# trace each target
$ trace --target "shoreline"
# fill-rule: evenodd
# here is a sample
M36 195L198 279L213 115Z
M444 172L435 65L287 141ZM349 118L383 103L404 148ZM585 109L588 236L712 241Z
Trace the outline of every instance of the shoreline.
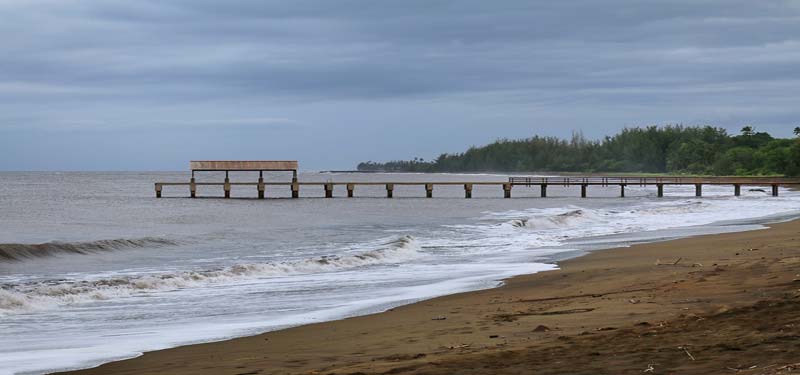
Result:
M535 366L542 374L589 370L579 366L582 358L597 373L641 372L652 365L655 371L707 372L731 371L721 367L722 352L713 361L685 360L694 356L675 349L650 354L652 363L637 363L598 356L607 346L619 347L651 336L666 339L684 337L682 332L666 332L673 326L714 319L771 301L800 307L800 283L795 281L800 260L800 220L768 225L765 230L706 235L590 252L582 256L557 262L560 269L512 277L499 287L437 297L374 314L294 327L251 336L148 352L136 358L107 363L97 367L59 374L136 374L162 372L177 374L253 374L332 373L336 374L377 373L515 373ZM685 352L699 354L700 343L684 343ZM584 352L573 348L598 340L608 345L587 345ZM744 359L743 350L728 350L739 360ZM561 349L558 360L544 361ZM638 354L622 351L627 359ZM759 350L753 361L766 355ZM787 358L781 366L794 364ZM799 345L800 338L787 344ZM731 335L742 335L743 331L734 331ZM757 326L751 332L761 333ZM606 341L614 337L613 345Z

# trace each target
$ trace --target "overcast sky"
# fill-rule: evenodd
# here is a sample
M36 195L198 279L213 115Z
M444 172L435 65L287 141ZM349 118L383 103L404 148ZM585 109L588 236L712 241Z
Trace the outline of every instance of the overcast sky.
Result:
M600 137L624 127L655 124L717 125L736 133L744 124L788 138L794 126L800 126L800 1L741 0L471 1L400 0L396 1L90 0L70 1L0 0L0 170L186 170L190 159L297 159L305 170L353 168L358 161L433 157L495 140L540 135L567 136L580 129L589 137Z

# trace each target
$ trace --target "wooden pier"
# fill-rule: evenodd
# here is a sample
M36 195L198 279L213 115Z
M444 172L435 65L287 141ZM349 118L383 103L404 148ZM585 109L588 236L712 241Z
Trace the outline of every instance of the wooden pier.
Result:
M506 181L414 182L405 181L367 182L299 182L297 176L297 161L191 161L192 176L189 182L155 182L156 197L161 198L165 186L187 186L191 198L197 197L197 186L218 186L222 187L224 197L229 199L232 186L255 186L259 200L265 198L266 186L284 186L290 189L292 198L300 198L301 187L323 189L325 198L333 198L335 186L342 186L346 188L348 198L355 197L356 186L381 186L385 188L387 198L393 198L396 186L418 186L424 189L426 198L433 198L435 186L463 186L465 198L472 198L473 186L495 186L502 189L502 197L511 199L513 187L538 187L542 198L547 197L548 186L580 187L580 196L584 198L589 196L589 186L607 187L614 186L619 187L620 197L625 197L625 191L627 186L655 186L658 197L663 197L666 186L695 186L695 197L702 197L703 185L725 185L732 186L734 195L740 197L742 186L759 187L771 187L771 196L779 196L779 187L800 186L800 178L750 177L610 177L606 176L574 177L511 177ZM233 171L249 171L260 172L257 182L231 182L228 174ZM263 171L285 171L292 172L292 181L280 182L264 182ZM195 173L204 171L225 172L225 180L221 182L196 182Z
M589 186L600 186L604 187L619 186L620 190L620 197L625 197L625 190L627 186L638 186L642 187L653 186L657 187L657 197L664 197L664 186L695 186L695 197L702 197L703 185L728 185L733 186L734 196L740 196L742 186L770 186L772 196L779 196L779 187L784 186L788 187L800 185L800 179L796 178L762 177L604 177L510 177L509 182L514 186L540 186L542 198L547 196L547 187L552 185L559 186L581 186L581 197L587 198Z

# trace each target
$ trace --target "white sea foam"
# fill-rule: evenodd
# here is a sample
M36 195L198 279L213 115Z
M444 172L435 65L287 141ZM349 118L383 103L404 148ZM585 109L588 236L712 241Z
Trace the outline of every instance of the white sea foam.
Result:
M214 270L196 270L85 280L57 280L7 286L0 289L0 316L6 314L51 308L61 305L128 297L147 293L203 286L211 284L234 283L256 278L276 277L309 273L330 272L374 265L404 262L421 256L420 247L416 239L411 236L404 236L384 243L377 248L361 252L282 262L250 263L242 263Z
M781 198L729 197L694 199L646 200L630 200L630 204L593 207L570 205L562 207L486 212L477 224L461 224L448 227L464 234L457 239L424 241L424 247L432 242L438 247L452 247L487 253L542 252L541 249L562 246L571 240L610 235L631 234L653 231L693 227L728 221L749 220L766 216L797 213L800 207L796 194L786 194L791 196Z
M566 212L548 216L534 216L526 218L516 219L503 223L518 228L526 228L539 230L544 229L557 229L577 225L583 222L589 222L597 219L597 216L591 211L583 209L575 209Z

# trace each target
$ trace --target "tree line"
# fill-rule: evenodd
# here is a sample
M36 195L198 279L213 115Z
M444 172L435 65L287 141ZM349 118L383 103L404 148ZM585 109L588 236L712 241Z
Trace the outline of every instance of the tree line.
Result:
M758 132L751 126L744 127L739 135L730 135L725 129L709 126L693 126L672 125L625 128L615 135L598 140L588 140L580 133L574 133L571 139L535 136L530 138L517 140L502 139L481 147L474 146L462 153L442 154L431 162L418 158L406 161L363 162L358 165L358 171L413 172L566 172L631 172L710 175L777 175L800 176L800 127L795 128L796 139L776 138L765 132Z

